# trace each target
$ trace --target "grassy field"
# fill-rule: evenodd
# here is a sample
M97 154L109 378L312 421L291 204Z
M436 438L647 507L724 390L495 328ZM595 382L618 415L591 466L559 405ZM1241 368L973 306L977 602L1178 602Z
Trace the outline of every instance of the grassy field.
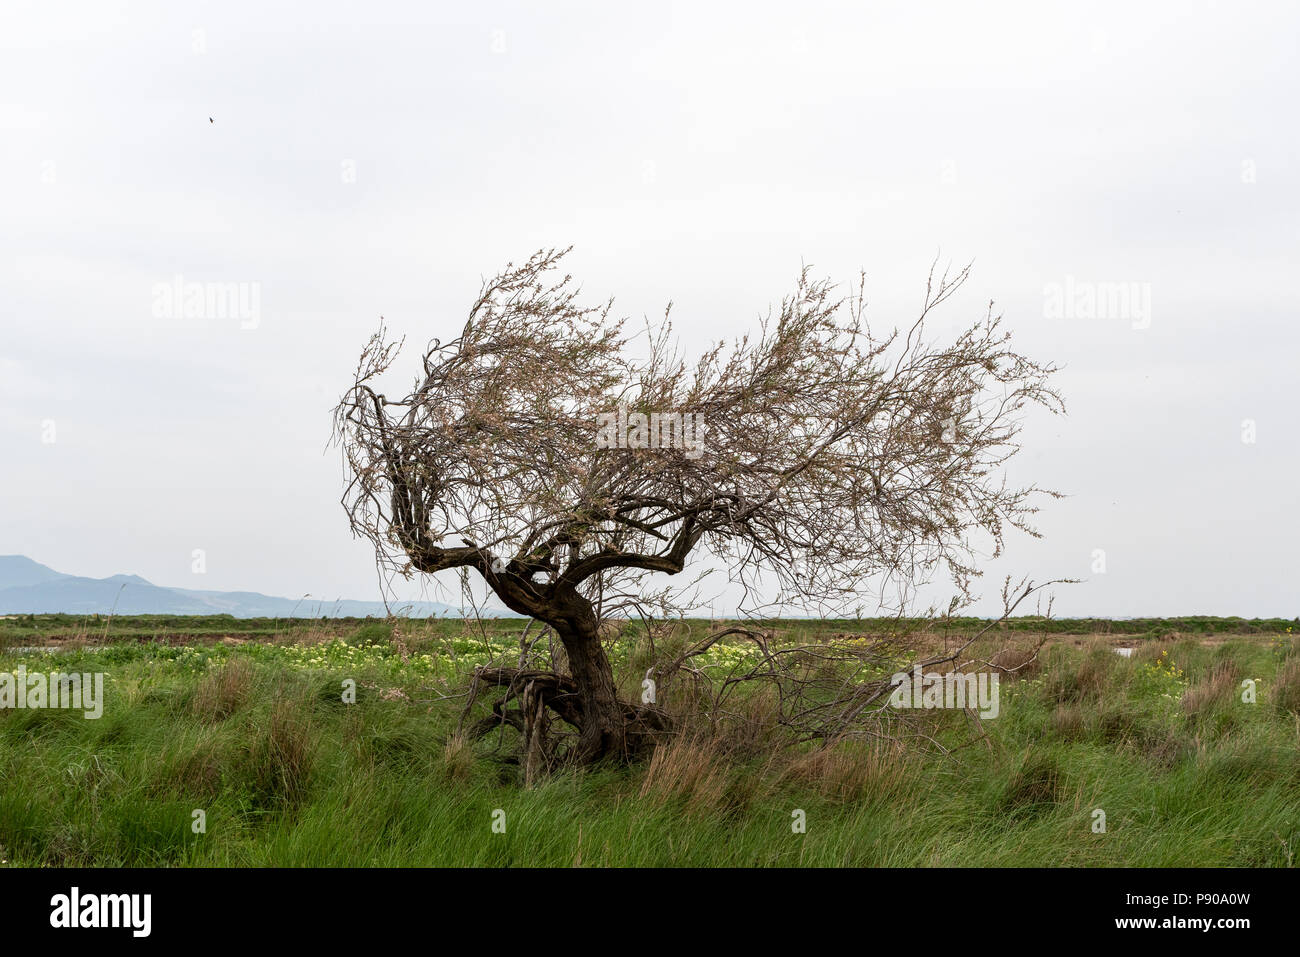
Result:
M0 647L75 641L95 643L132 640L191 643L231 636L270 640L315 637L323 634L345 636L376 621L369 619L242 619L227 615L195 616L136 615L122 616L54 614L0 616ZM1224 618L1201 616L1135 619L1077 619L1024 616L1009 619L1000 630L1012 632L1046 632L1056 635L1124 635L1145 638L1165 638L1174 633L1193 636L1236 635L1269 636L1300 628L1300 620ZM923 621L863 618L808 621L790 619L769 623L772 627L804 635L840 632L877 633L884 629L919 627ZM423 637L449 636L482 630L499 635L518 633L524 623L522 619L492 619L474 623L471 629L459 618L403 621L403 628ZM983 619L951 618L946 626L959 634L984 625ZM692 626L703 627L703 621L694 621Z
M0 621L0 670L104 672L108 676L103 717L93 721L72 710L0 709L0 860L7 865L406 865L1291 866L1300 847L1300 645L1292 622L1209 619L1051 623L1051 639L1028 674L1002 681L1000 714L974 743L946 755L889 742L848 742L825 749L778 749L779 733L761 707L719 724L714 735L671 740L642 763L560 773L523 788L511 730L471 743L454 733L464 704L465 674L476 665L517 653L521 621L342 622L25 616ZM783 622L776 628L785 642L867 633L877 622ZM610 637L610 650L631 697L646 652L629 633ZM939 742L970 738L965 716L935 712L931 732ZM735 666L745 649L721 645L704 663L719 672ZM682 643L706 626L695 621L663 640ZM1256 703L1241 701L1244 679L1256 681ZM342 700L346 679L356 681L356 703ZM1033 631L1034 620L1016 620L1005 632ZM1105 833L1094 832L1097 809L1105 811Z

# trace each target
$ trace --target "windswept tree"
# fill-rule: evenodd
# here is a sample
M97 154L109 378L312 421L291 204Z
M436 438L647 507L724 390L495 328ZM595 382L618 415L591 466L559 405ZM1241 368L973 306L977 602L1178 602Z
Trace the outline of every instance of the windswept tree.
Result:
M926 318L963 285L969 271L929 279L918 318L878 336L867 323L861 281L845 295L804 269L793 290L749 338L714 345L691 362L681 355L668 319L633 337L607 304L583 306L569 276L556 272L565 252L549 249L485 282L458 337L427 346L411 391L396 399L379 392L378 378L396 363L401 346L380 329L362 352L353 383L335 410L335 425L350 477L343 500L355 532L373 542L380 562L407 574L456 570L478 576L505 607L550 626L567 655L567 673L536 675L543 705L577 730L570 758L582 761L627 753L666 720L654 705L621 701L601 636L601 620L634 612L656 598L652 575L675 576L703 558L721 566L770 607L822 612L854 606L866 585L886 580L906 589L942 569L964 592L982 549L997 554L1009 527L1029 531L1036 489L1008 487L1003 475L1029 404L1061 409L1048 381L1053 369L1014 352L991 307L948 343L927 339Z

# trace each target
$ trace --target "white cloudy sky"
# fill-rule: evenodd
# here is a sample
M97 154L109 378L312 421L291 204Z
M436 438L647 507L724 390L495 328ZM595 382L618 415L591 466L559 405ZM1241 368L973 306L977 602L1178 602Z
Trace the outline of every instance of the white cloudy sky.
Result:
M596 300L613 294L627 316L658 315L669 298L689 346L743 331L789 289L802 261L840 279L866 268L875 323L910 320L933 257L975 262L974 279L942 316L955 326L995 299L1024 352L1060 362L1069 417L1031 420L1013 477L1058 487L1071 497L1045 506L1042 541L1013 537L1001 572L1088 579L1057 594L1060 613L1296 615L1298 255L1300 251L1300 127L1294 122L1300 11L1285 3L865 4L251 3L6 3L0 26L0 553L23 553L65 572L98 576L133 571L161 584L324 597L377 598L370 550L351 537L338 502L343 470L328 445L330 408L379 316L412 341L455 335L482 276L542 245L576 245L569 267ZM155 317L153 288L180 275L187 281L260 283L259 323ZM1132 281L1150 292L1150 317L1048 318L1045 287ZM206 550L207 575L191 575L191 554ZM1105 574L1092 572L1095 549L1105 550Z

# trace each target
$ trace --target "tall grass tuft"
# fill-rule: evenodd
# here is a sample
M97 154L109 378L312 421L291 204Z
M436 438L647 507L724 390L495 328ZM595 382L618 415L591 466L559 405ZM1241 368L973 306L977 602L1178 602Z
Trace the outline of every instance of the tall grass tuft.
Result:
M253 667L249 661L242 657L232 657L222 665L207 672L199 681L195 689L192 706L195 715L205 721L212 723L223 721L231 716L245 704L250 696L254 677Z

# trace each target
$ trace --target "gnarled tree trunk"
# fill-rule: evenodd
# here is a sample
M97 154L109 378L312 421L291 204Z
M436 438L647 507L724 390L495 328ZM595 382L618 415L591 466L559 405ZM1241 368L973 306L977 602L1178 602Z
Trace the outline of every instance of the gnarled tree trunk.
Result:
M556 589L549 609L555 616L548 621L565 649L569 674L577 688L578 703L582 716L578 746L574 755L579 761L588 762L609 756L624 757L628 754L627 727L631 709L619 700L611 664L600 641L598 616L591 602L573 587Z
M507 722L524 733L533 726L528 701L547 707L577 731L577 742L567 751L566 760L585 765L605 758L624 759L635 755L672 726L669 717L654 705L641 706L619 699L612 666L600 639L599 619L591 602L571 586L555 589L544 601L532 604L527 613L547 624L557 637L566 661L547 672L528 668L484 667L475 672L480 683L506 689L506 694L493 705L494 716L479 723L477 733L484 733ZM518 593L503 585L498 596L524 610ZM506 708L512 701L520 701L519 710Z
M576 627L570 623L554 626L568 657L569 672L577 687L582 719L577 756L581 761L589 761L608 756L622 757L628 753L627 735L628 709L618 698L611 665L601 643L593 615L591 624L585 621Z

